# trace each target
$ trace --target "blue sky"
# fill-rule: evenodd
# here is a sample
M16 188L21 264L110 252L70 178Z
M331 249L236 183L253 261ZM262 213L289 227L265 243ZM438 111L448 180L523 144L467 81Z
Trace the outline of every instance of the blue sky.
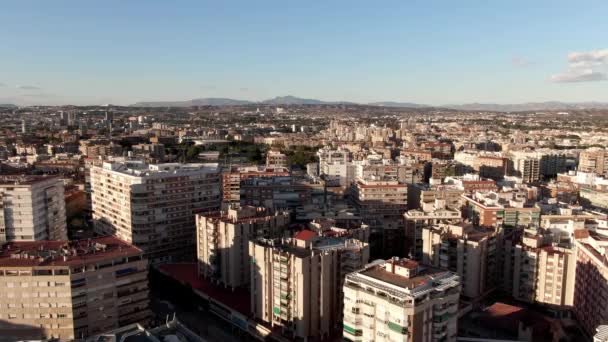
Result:
M181 100L204 97L223 97L256 100L285 95L334 100L365 102L390 100L434 104L481 102L508 103L551 100L568 101L608 101L608 83L605 79L608 66L608 1L465 1L413 1L175 1L20 1L3 2L0 12L0 101L24 104L130 104L138 101Z

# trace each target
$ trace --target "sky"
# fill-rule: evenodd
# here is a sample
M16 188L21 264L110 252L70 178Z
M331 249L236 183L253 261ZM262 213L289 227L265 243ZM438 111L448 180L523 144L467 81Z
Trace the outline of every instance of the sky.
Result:
M130 104L140 101L171 101L210 97L259 100L288 95L326 100L362 102L387 101L411 102L434 105L472 103L513 103L547 101L608 101L608 19L608 1L519 0L499 1L438 0L360 1L354 0L258 1L161 1L147 0L113 1L20 0L3 2L0 11L0 103L31 104Z

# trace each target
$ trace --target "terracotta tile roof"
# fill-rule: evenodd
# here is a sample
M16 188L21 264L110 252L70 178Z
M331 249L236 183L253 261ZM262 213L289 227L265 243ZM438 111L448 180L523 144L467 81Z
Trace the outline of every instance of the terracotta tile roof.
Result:
M309 230L302 230L295 235L294 238L300 240L307 241L313 238L318 235L314 232Z

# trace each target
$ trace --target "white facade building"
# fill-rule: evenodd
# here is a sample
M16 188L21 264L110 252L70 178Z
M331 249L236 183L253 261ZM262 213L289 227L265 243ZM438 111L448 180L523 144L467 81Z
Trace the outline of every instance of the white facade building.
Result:
M55 177L37 176L2 176L0 180L0 242L19 241L62 240L67 240L67 231L63 180Z
M121 162L107 162L100 166L93 166L90 171L92 207L95 233L105 235L113 235L142 249L150 260L154 262L173 260L191 260L195 254L195 214L219 210L220 204L220 177L218 164L185 164L169 163L152 165L137 161L125 161Z
M343 336L346 341L456 341L457 331L457 315L460 292L460 278L454 273L420 265L413 260L396 258L388 261L379 261L369 264L363 269L346 276L344 287L344 309Z

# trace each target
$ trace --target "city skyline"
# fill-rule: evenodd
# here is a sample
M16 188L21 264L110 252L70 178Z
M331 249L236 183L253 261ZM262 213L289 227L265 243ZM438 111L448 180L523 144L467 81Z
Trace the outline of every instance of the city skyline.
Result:
M29 104L111 104L127 105L143 101L181 101L199 98L229 98L256 101L287 95L331 101L361 102L392 101L437 105L473 103L517 103L550 101L579 102L595 101L608 102L605 79L608 66L608 51L600 36L608 27L599 14L608 4L594 0L586 6L562 1L550 2L494 4L469 1L457 5L415 2L386 4L382 8L366 3L345 2L293 4L288 7L279 2L249 3L217 3L181 2L179 6L150 2L87 4L65 1L52 3L38 2L5 4L0 19L7 28L0 33L5 48L0 59L0 103Z

